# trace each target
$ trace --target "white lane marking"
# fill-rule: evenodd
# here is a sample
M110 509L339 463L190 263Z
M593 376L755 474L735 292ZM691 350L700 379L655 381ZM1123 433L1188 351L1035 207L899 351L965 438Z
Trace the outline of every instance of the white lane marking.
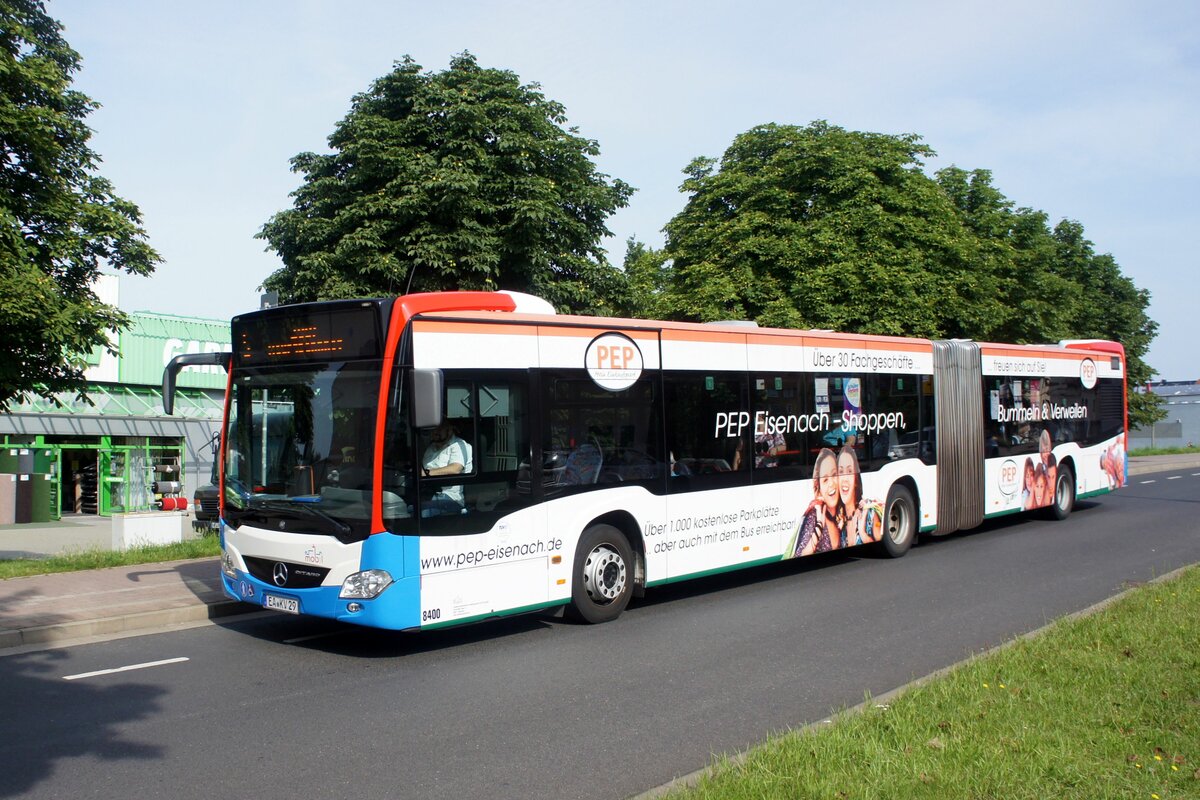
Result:
M1155 478L1150 480L1144 480L1139 483L1144 484L1151 484L1156 482Z
M111 669L101 670L62 677L68 681L124 672L155 667L160 666L190 661L186 656L176 658L125 666Z
M292 644L336 636L343 635L346 631L335 631L310 635L283 640L283 644Z
M1184 476L1171 476L1166 479L1168 480L1177 480L1182 478Z

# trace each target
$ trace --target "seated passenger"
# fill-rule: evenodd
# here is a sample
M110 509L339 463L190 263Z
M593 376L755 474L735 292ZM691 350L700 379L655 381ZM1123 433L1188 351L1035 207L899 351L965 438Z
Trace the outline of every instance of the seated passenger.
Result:
M447 476L471 472L472 466L471 446L456 435L456 431L449 422L444 422L433 430L431 441L422 458L422 474L426 477ZM427 517L443 514L460 514L466 508L463 485L441 486L431 499L423 502L421 515Z

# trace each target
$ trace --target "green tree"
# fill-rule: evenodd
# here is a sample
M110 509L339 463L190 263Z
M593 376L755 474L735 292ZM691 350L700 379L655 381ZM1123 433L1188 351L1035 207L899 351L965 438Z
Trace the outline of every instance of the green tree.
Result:
M989 328L1001 312L991 274L971 270L976 243L942 189L921 171L922 160L933 153L915 137L851 132L821 121L803 127L766 124L738 136L719 162L699 157L688 166L682 190L690 196L684 210L668 223L665 255L673 262L666 303L676 318L706 320L736 317L776 326L828 328L871 333L935 336L960 335L960 322L968 317Z
M1126 351L1130 426L1146 426L1166 415L1156 395L1136 392L1153 374L1144 359L1158 326L1147 315L1150 297L1123 274L1110 254L1096 254L1080 223L1066 219L1052 229L1045 213L1027 208L1013 210L1011 203L991 184L991 174L985 170L965 171L954 167L937 172L939 182L979 241L977 251L983 256L977 267L992 272L1007 308L999 327L989 332L967 327L964 334L973 338L1028 343L1094 338L1121 341Z
M627 290L626 302L620 310L634 316L649 319L666 319L673 315L668 292L673 278L672 264L668 262L665 251L651 248L631 237L628 241L623 266Z
M1091 241L1085 238L1083 226L1076 221L1062 220L1053 231L1059 273L1080 288L1080 302L1074 306L1069 324L1075 338L1102 338L1116 340L1124 345L1127 357L1128 407L1130 427L1146 427L1167 416L1158 395L1133 391L1146 384L1154 372L1144 359L1159 326L1146 313L1150 300L1149 292L1139 288L1124 274L1111 254L1097 254Z
M407 57L353 100L351 109L329 138L330 154L301 153L292 159L293 171L303 174L303 185L293 193L294 205L269 219L259 234L284 262L263 284L289 302L451 289L511 289L540 295L562 310L608 312L623 293L623 274L606 260L601 244L609 215L627 204L632 188L597 171L591 159L599 154L598 144L564 127L564 107L544 97L536 84L523 85L511 71L481 68L468 52L454 58L446 72L428 73Z
M112 184L98 174L99 157L89 148L90 131L84 120L98 105L71 87L73 74L80 69L80 56L63 40L60 23L49 17L41 0L0 0L0 298L0 346L7 355L0 364L0 409L30 392L50 398L62 390L85 394L85 356L98 347L108 347L108 334L128 324L126 315L99 300L91 287L102 266L140 275L150 274L159 256L148 246L137 206L115 195Z
M965 320L960 333L970 338L1003 342L1054 341L1070 336L1070 315L1078 300L1078 288L1055 272L1055 247L1043 213L1025 209L1014 210L1011 202L992 185L989 170L975 170L969 173L955 166L938 171L936 180L958 211L962 220L975 239L972 270L988 275L995 294L1004 301L992 317L988 326L975 325Z

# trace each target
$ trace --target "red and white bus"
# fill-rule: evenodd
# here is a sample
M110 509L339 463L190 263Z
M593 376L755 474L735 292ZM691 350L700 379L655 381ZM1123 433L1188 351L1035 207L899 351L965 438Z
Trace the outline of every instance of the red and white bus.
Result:
M1079 498L1108 492L1125 482L1125 357L1119 343L1098 341L1022 346L758 328L744 323L699 324L556 315L546 302L520 294L463 292L285 306L246 314L232 320L234 353L181 356L165 371L164 398L169 411L176 371L190 363L224 363L230 371L220 473L224 589L231 597L270 608L390 629L430 628L561 605L583 620L597 623L618 617L633 596L655 585L847 547L868 546L902 556L920 533L944 535L998 515L1041 509L1063 518Z

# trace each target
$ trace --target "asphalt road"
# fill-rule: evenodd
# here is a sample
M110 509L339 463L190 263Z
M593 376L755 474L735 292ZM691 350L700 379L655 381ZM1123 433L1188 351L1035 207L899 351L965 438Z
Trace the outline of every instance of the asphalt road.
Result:
M635 604L616 623L584 628L541 614L421 635L368 631L275 615L188 630L0 658L0 797L284 797L623 798L704 766L715 753L739 750L777 730L814 721L916 678L1183 565L1200 562L1200 471L1145 475L1117 494L1084 503L1063 523L1018 516L916 548L900 561L838 554L663 587ZM156 662L157 666L93 675L88 673Z

